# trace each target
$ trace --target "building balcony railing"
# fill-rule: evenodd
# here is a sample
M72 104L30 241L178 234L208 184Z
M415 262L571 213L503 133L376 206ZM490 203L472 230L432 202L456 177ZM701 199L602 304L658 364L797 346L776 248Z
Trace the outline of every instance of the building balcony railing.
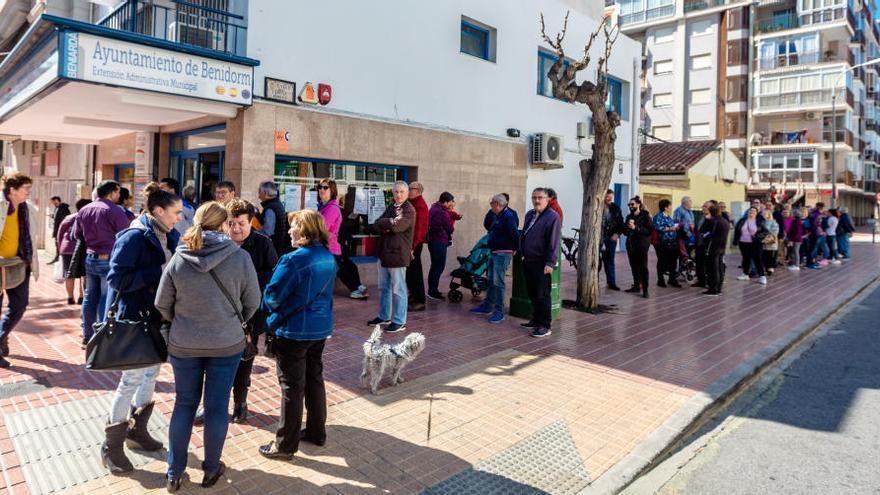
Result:
M684 2L684 11L685 13L702 10L715 7L727 5L739 2L743 0L693 0Z
M245 55L247 27L243 25L244 18L234 14L184 1L175 0L172 6L160 6L148 0L129 0L122 3L97 24L108 28L136 33L185 45L207 49L231 55Z
M878 160L878 155L877 151L872 148L866 148L863 153L865 161L875 162L875 164Z
M757 33L771 33L808 26L835 22L846 19L854 29L855 21L852 12L845 6L840 5L802 14L793 14L785 16L776 16L758 21L755 29Z
M619 16L619 25L622 26L639 23L646 22L657 19L668 17L674 15L675 11L675 4L670 4L630 14L622 15Z
M809 184L815 182L816 173L812 171L784 170L760 170L754 173L756 178L755 182L762 184L777 184L784 183L793 184L800 182Z
M880 132L880 123L876 122L878 121L874 119L866 119L865 127L867 131Z
M757 129L756 132L761 135L761 140L755 144L759 146L802 145L810 145L814 146L823 145L830 145L832 134L831 130L824 131L819 137L817 129L812 132L808 129L804 129L796 131L769 131L766 129ZM852 132L846 129L836 129L837 143L852 146L854 141L854 136Z
M854 140L853 133L846 129L838 129L834 132L827 130L823 130L822 142L828 143L835 142L841 144L845 144L851 147L853 146ZM836 140L831 138L836 137Z
M853 66L853 57L851 52L842 50L835 51L829 50L824 51L819 51L800 53L793 53L768 57L763 57L759 59L759 66L760 70L770 70L784 67L814 64L828 62L838 62L845 61Z
M832 89L818 89L796 92L767 95L759 95L756 110L761 111L787 110L791 109L795 110L808 107L831 105L832 99ZM842 104L844 100L852 109L854 106L854 100L853 93L847 89L843 88L838 88L838 102Z

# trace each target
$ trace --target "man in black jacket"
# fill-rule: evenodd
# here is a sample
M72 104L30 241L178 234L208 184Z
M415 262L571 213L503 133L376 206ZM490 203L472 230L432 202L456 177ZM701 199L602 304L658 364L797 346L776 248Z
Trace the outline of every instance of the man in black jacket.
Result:
M606 192L604 200L604 209L602 223L602 232L601 261L605 271L607 284L608 288L612 290L621 290L616 284L615 271L615 257L617 249L619 236L623 231L623 219L621 211L619 207L614 201L614 191L609 188Z
M730 223L721 215L716 201L710 201L709 211L711 215L709 233L707 238L703 239L706 249L706 267L707 291L703 292L704 295L716 296L720 296L723 283L723 259L730 230Z
M63 202L59 196L53 196L50 201L55 209L53 216L53 223L52 238L55 239L56 253L54 259L48 263L53 264L59 261L59 256L60 240L56 238L61 222L71 213L69 205Z
M283 204L279 198L279 192L277 184L271 181L265 181L260 184L258 195L261 202L262 211L259 217L259 220L262 226L260 232L272 239L273 246L280 257L292 250L291 239L288 233L288 226L287 215Z

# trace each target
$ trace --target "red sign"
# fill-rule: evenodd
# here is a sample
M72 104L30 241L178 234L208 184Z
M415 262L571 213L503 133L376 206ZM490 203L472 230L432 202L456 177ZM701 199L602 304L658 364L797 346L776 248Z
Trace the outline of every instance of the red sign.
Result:
M322 105L327 105L331 101L332 95L332 87L328 84L319 83L318 88L318 93L319 103Z

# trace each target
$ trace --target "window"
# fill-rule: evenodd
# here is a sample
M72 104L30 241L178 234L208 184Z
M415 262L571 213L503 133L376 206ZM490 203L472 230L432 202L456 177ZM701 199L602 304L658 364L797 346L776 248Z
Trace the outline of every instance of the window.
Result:
M608 95L606 103L606 106L609 111L617 112L622 120L624 117L624 110L622 103L623 82L616 79L608 75Z
M694 124L690 124L689 129L689 139L701 139L708 138L710 134L710 123L696 123Z
M496 33L495 29L484 25L462 16L461 24L460 45L460 52L493 62L495 61L495 43Z
M700 89L692 90L690 94L691 98L691 104L706 104L711 103L711 90L707 88L705 89Z
M659 44L673 42L675 35L675 27L669 27L667 28L660 28L655 31L654 38L654 43Z
M653 104L654 108L658 108L671 107L673 103L672 93L656 93L654 95Z
M663 60L654 62L654 75L666 74L671 73L673 69L673 64L672 60Z
M706 69L710 68L712 63L712 59L711 54L705 54L701 55L698 55L691 58L692 68L694 70Z
M552 90L552 84L548 77L548 73L553 64L557 61L557 55L544 50L538 49L537 84L537 94L549 97L553 97ZM563 61L564 68L566 68L570 65L571 61L567 59Z
M654 126L652 129L652 134L656 139L661 140L667 141L672 140L672 126L666 125L668 126Z
M704 20L692 24L691 32L693 37L708 35L714 33L715 29L714 24L712 20Z

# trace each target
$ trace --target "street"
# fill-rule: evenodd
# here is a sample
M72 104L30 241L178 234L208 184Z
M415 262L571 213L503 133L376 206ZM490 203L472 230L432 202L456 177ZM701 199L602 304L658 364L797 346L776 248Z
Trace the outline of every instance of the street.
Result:
M804 344L807 348L801 356L769 382L748 391L717 419L688 441L686 447L631 486L625 493L696 494L880 493L880 341L877 337L877 319L880 314L880 289L875 285L869 294L822 328L817 339Z

